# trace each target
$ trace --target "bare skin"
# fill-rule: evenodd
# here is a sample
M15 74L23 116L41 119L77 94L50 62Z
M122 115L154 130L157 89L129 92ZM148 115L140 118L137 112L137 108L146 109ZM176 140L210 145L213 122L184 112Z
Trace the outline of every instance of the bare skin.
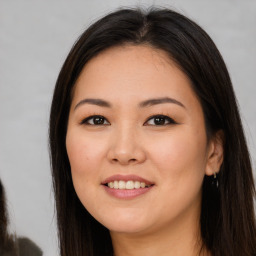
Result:
M189 79L169 58L165 52L146 46L137 46L128 45L109 49L89 61L81 73L75 87L69 118L66 142L67 151L71 167L73 181L76 192L83 205L92 215L96 219L110 230L115 256L136 256L175 255L198 256L201 248L200 222L202 183L205 175L212 175L219 170L223 157L223 147L221 141L216 138L207 139L202 108L191 86ZM133 175L134 185L137 177L147 180L150 188L140 191L147 191L133 197L127 197L123 190L115 190L105 181L121 175ZM205 250L201 255L209 255Z

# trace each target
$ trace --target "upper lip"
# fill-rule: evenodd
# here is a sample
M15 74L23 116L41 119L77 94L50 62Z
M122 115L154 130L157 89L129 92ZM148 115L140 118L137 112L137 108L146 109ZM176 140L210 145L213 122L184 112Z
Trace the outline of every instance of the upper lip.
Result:
M135 175L125 175L117 174L112 176L111 176L105 179L101 184L106 184L110 182L117 181L136 181L143 182L147 185L152 185L155 183L139 176Z

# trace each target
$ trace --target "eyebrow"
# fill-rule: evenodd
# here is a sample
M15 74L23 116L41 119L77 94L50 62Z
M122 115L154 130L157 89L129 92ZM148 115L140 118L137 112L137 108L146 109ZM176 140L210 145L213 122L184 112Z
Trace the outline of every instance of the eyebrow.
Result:
M146 100L140 103L139 106L142 107L147 107L159 104L170 103L176 104L184 108L186 107L179 101L175 99L168 97L162 97L164 98L159 98Z
M110 108L111 106L112 105L108 102L104 100L100 99L96 99L88 98L89 99L84 99L79 102L74 108L74 110L80 106L84 104L90 104L99 106L103 107L107 107Z
M164 97L162 98L158 98L150 99L143 101L140 104L139 102L139 107L149 107L155 105L167 103L172 103L180 106L184 108L186 107L179 101L175 99L168 97ZM74 110L78 108L80 106L84 104L88 104L97 105L97 106L110 108L113 106L108 102L107 101L100 99L88 98L80 101L74 108Z

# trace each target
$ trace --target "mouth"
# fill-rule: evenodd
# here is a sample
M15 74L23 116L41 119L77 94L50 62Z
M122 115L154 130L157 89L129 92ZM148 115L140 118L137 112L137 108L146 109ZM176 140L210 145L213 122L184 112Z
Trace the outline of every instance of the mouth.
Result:
M147 188L152 186L155 184L147 184L144 182L142 182L135 180L136 181L132 180L125 181L123 180L116 180L103 184L104 185L112 189L118 189L123 190L125 189L130 190L134 189Z
M152 188L155 184L154 183L136 175L115 175L108 178L101 183L104 187L106 192L112 196L113 196L120 199L132 199L146 193L152 189Z

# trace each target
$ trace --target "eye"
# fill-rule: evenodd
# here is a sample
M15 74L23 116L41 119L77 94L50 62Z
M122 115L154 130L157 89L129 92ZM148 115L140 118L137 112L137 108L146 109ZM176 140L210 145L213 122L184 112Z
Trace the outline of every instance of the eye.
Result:
M93 115L95 116L90 116L83 120L82 120L81 124L90 125L98 125L96 126L103 125L110 125L110 124L107 120L107 119L102 116L98 115Z
M149 125L158 126L162 126L172 124L176 124L176 122L171 118L167 116L163 115L156 115L151 117L146 121L146 123L144 124Z

